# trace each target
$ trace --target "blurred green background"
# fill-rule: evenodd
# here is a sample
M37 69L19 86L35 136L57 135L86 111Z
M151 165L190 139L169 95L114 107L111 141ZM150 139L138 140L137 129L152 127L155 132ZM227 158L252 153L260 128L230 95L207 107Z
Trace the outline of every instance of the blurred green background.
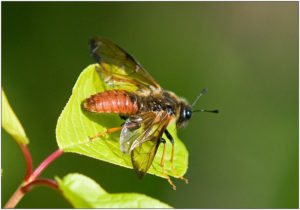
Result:
M71 94L72 87L80 73L85 67L94 62L89 53L88 46L89 37L100 35L112 40L132 54L153 76L161 86L186 98L191 102L204 87L210 90L198 103L196 108L221 109L221 114L198 113L193 116L188 126L179 132L179 136L185 143L189 151L189 168L186 176L190 182L187 186L182 180L174 180L178 190L173 191L167 181L156 176L148 175L141 181L136 177L134 171L75 154L65 154L50 165L43 173L43 177L63 176L71 172L79 172L93 178L109 192L140 192L159 199L177 208L298 208L298 55L298 2L115 2L58 2L44 3L2 2L2 84L12 106L23 125L31 141L29 145L35 166L56 149L55 130L57 119ZM9 135L2 130L2 170L2 208L24 178L25 164L21 151ZM56 192L44 187L39 187L27 194L17 207L24 208L70 208L70 204Z

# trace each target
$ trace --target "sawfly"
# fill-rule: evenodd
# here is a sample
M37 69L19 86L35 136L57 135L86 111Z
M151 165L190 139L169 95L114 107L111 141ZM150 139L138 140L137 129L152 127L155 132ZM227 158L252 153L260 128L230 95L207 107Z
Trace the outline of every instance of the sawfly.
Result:
M130 154L133 167L139 178L142 178L147 172L152 163L159 146L163 142L164 148L161 161L162 173L175 190L175 186L165 171L164 166L166 147L166 140L162 138L164 132L172 145L171 164L171 169L176 176L182 179L187 183L187 179L179 175L175 170L173 166L173 160L175 147L174 140L167 127L171 122L176 121L177 128L185 127L194 112L211 112L218 113L218 110L193 110L192 108L198 100L207 90L206 88L200 93L192 105L189 105L185 99L179 97L170 91L164 90L140 64L128 53L113 42L101 37L95 37L90 40L90 50L93 57L99 65L96 69L102 80L114 89L97 93L92 95L83 102L83 108L88 111L99 113L118 113L122 119L126 120L122 126L107 129L90 138L92 140L104 134L120 131L120 149L125 154ZM132 91L128 91L129 86Z

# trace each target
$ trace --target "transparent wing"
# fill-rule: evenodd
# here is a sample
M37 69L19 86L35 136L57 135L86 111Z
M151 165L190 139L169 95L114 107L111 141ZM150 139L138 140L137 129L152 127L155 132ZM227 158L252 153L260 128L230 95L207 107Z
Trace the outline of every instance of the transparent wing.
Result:
M91 52L94 58L100 65L98 69L97 69L100 76L108 85L113 86L125 86L134 88L135 87L141 90L152 90L156 89L160 87L146 70L130 55L116 44L104 38L100 37L95 37L90 40L90 46Z
M151 165L153 161L160 143L159 139L160 137L161 136L156 136L152 138L149 141L145 142L133 150L131 154L131 158L133 167L136 173L140 179L146 174Z
M161 112L146 112L131 116L125 123L121 132L120 137L120 146L121 150L124 154L128 154L135 148L141 144L149 139L157 130L161 129L162 126L165 122L169 115L168 116L167 112L159 111Z
M120 146L123 153L127 154L131 151L131 155L132 163L133 167L140 178L145 174L151 165L156 153L157 149L159 145L160 141L159 141L163 133L170 121L170 115L165 112L146 112L130 117L126 122L121 132L120 141Z
M131 116L125 123L121 132L120 137L120 145L121 151L125 154L129 154L132 150L132 146L135 141L135 145L136 144L151 135L150 131L153 126L154 121L157 116L156 112L144 112L146 113L142 113L135 115Z

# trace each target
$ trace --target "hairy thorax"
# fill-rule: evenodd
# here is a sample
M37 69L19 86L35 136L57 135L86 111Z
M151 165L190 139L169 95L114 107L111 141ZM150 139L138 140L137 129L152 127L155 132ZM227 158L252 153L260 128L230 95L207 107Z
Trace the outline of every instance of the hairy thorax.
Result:
M132 97L137 97L133 99L139 103L137 103L138 107L138 112L155 111L166 111L170 114L176 117L180 114L180 104L184 100L176 96L173 92L169 91L161 90L156 90L158 91L154 91L149 94L145 94L136 92Z

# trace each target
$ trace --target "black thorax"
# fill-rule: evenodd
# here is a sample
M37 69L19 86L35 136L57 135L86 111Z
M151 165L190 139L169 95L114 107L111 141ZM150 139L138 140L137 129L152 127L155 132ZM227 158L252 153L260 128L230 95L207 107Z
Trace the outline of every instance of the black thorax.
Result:
M173 114L175 113L176 101L168 92L163 91L162 94L158 94L156 93L155 95L151 94L149 96L145 96L135 95L132 99L137 101L139 112L154 111L167 111L171 114Z

